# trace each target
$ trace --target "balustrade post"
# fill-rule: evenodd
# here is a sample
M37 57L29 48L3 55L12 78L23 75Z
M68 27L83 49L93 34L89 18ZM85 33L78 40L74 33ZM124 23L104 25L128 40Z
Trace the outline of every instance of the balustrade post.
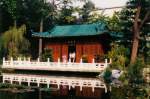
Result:
M107 93L107 88L105 84L105 93Z
M105 67L104 68L108 66L108 61L109 60L105 59L105 66L104 64Z
M2 83L5 83L4 77L3 76Z
M10 84L13 84L12 78L10 81Z
M19 85L21 85L21 81L19 81Z
M37 62L40 62L40 58L39 59L38 57Z
M47 88L49 88L49 83L47 83Z
M108 62L106 58L105 61L106 65Z
M92 62L93 63L95 63L95 59L93 57Z
M47 58L47 66L49 66L50 58Z
M80 91L82 91L82 86L80 86Z
M92 87L92 91L94 94L95 87Z
M82 57L80 60L80 63L83 63Z
M68 87L69 85L69 91L71 89L71 85L69 83Z
M24 61L25 63L26 59L24 56Z
M60 66L60 58L58 58L58 66Z
M58 58L58 63L60 63L60 58Z
M28 86L30 86L30 80L28 83Z
M60 85L58 84L57 83L57 88L60 89Z
M18 56L17 61L19 61L19 57Z
M13 58L12 56L10 62L11 66L13 66Z
M71 60L70 57L68 63L71 63Z
M37 81L37 86L40 87L40 83L38 82Z
M28 57L28 61L30 62L30 57Z
M109 64L113 63L112 62L112 59L110 58Z
M68 85L70 91L71 88L71 82L72 81L68 80Z
M50 62L50 58L47 58L47 62Z
M19 59L20 63L22 60L20 56Z
M3 57L3 67L5 64L5 57Z
M108 63L108 60L106 58L105 61L106 67Z
M28 66L30 66L30 57L28 57L28 61L27 62Z

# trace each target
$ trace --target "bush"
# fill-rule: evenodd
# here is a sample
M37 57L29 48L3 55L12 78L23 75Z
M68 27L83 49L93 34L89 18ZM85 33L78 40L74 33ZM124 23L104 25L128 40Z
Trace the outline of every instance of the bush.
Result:
M44 53L42 55L42 61L47 61L47 57L48 59L49 57L50 61L53 61L52 53L52 49L45 48L44 51Z
M108 52L108 57L112 59L112 62L111 67L115 69L117 69L124 70L125 68L126 63L128 62L128 58L127 57L129 53L128 52L127 48L123 47L125 46L114 45L111 50L111 51Z
M122 82L122 86L119 87L119 88L112 86L112 92L111 90L112 95L111 93L112 98L110 99L148 99L148 93L147 89L146 84L144 81L143 77L142 73L143 75L143 69L145 66L144 62L140 59L136 59L138 60L133 64L130 64L127 68L126 66L126 71L124 71L125 73L118 79Z
M82 62L84 63L88 63L88 60L87 55L83 55L82 58Z

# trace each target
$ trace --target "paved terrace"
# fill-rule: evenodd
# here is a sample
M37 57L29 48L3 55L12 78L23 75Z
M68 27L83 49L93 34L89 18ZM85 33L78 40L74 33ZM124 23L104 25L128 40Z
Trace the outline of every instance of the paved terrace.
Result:
M105 62L101 63L95 63L94 59L93 58L93 63L83 63L81 58L81 62L80 63L66 62L60 62L60 59L58 59L58 62L50 62L48 57L47 62L40 62L39 58L38 57L37 61L30 61L30 58L26 59L25 57L24 59L18 58L18 60L13 60L13 58L10 59L12 60L8 60L6 61L4 57L3 59L3 63L2 68L5 69L9 69L26 70L37 70L54 71L62 71L79 72L92 72L99 73L103 71L108 67L111 62L111 59L108 63L107 59L105 59Z

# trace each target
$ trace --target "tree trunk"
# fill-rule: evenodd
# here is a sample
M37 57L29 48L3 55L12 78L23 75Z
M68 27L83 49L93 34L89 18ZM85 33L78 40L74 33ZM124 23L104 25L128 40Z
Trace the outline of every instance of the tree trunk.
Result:
M140 13L141 11L141 6L138 6L135 18L134 25L134 32L133 30L134 33L132 47L131 60L130 62L131 64L134 63L137 57L138 49L139 45L139 41L140 31L138 22Z
M39 57L41 60L42 48L42 38L39 38ZM40 32L43 32L43 19L42 17L40 24Z
M132 49L131 58L131 63L134 63L136 59L138 51L139 41L139 39L138 38L134 38L133 41ZM137 33L139 33L138 31Z

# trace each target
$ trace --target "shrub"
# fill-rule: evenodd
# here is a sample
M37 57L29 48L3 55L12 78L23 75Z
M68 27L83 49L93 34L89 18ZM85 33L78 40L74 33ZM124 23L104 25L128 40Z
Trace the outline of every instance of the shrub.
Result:
M44 51L44 53L42 55L42 61L47 61L47 57L48 59L49 57L50 61L53 61L52 53L52 49L45 48Z

